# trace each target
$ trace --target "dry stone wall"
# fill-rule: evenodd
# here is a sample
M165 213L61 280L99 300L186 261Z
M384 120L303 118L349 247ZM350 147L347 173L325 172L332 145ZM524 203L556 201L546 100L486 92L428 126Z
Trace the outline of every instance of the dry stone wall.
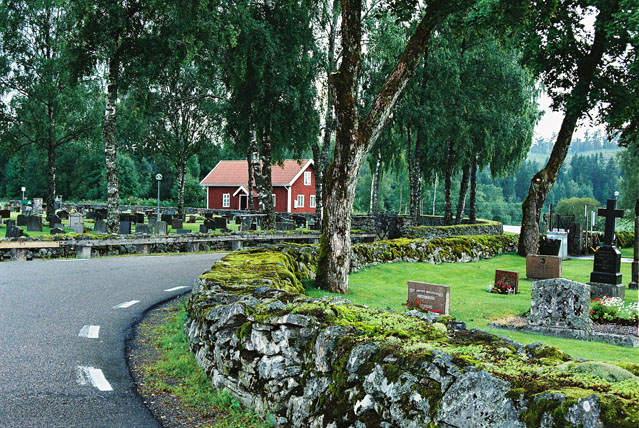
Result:
M631 427L639 418L638 394L601 391L602 382L588 376L587 382L559 367L571 358L556 349L537 344L527 346L480 331L464 329L451 318L413 311L404 313L376 310L353 304L340 297L310 298L304 295L300 279L308 278L313 271L308 266L313 257L311 247L289 246L265 250L251 250L232 253L201 276L187 307L188 315L186 330L195 358L216 387L227 389L244 404L271 418L278 427L413 427L436 426L449 428L582 426L587 427ZM443 243L437 254L452 253L451 247ZM637 377L628 371L629 380Z

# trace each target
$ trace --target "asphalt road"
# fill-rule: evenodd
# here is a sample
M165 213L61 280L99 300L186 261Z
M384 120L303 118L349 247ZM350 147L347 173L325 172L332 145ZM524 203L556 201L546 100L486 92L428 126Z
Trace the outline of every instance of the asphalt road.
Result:
M196 255L99 258L87 260L60 260L0 263L0 428L86 427L91 428L106 427L147 428L160 427L135 391L125 360L126 341L145 312L161 302L190 291L196 278L222 256L218 254Z

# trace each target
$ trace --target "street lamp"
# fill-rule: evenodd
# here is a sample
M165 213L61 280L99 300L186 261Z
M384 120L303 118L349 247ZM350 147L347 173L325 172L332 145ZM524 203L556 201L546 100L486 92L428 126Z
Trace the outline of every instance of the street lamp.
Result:
M615 191L614 193L615 199L618 199L619 193L620 195L619 191Z
M22 194L22 200L25 200L25 195L26 187L22 186L21 188Z
M155 177L157 181L158 188L157 205L158 203L157 214L157 222L159 222L161 217L160 216L160 183L163 177L162 174L158 173Z

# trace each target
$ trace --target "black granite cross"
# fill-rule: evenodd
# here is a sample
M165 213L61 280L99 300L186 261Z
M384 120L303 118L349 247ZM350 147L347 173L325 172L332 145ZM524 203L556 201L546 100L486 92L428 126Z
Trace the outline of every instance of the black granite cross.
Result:
M598 216L602 216L606 218L604 241L604 244L613 245L615 236L614 231L615 233L616 218L623 218L623 210L616 209L617 199L608 199L606 208L598 208Z

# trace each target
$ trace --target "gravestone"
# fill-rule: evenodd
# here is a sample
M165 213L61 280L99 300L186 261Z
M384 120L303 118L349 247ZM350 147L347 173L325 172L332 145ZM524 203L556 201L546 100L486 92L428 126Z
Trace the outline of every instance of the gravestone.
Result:
M84 231L84 215L80 213L73 213L69 215L69 228L73 230L76 233L83 233Z
M585 247L584 238L584 225L580 223L573 223L570 227L568 235L568 254L582 254Z
M199 226L199 232L202 233L206 233L204 234L208 233L208 227L207 229L206 225L203 224Z
M183 228L183 224L182 220L175 218L173 218L171 222L171 227L175 230L181 229Z
M591 333L593 324L590 316L590 285L584 284L561 278L533 282L532 289L530 314L527 320L529 326L541 327L548 330L559 329L568 329L585 331Z
M64 229L57 227L55 227L51 229L50 234L52 235L59 234L63 234L65 233Z
M154 225L154 234L159 235L167 235L167 224L165 221L161 221L157 222L157 220Z
M558 256L534 255L530 255L526 257L526 277L532 279L542 279L561 278L562 274L562 259Z
M137 213L135 214L136 222L137 224L144 223L145 221L145 217L143 213Z
M227 229L227 219L223 217L216 217L215 216L213 225L214 225L213 229L221 229L222 231L226 231Z
M119 234L122 235L127 235L131 234L131 223L127 221L120 221L119 226Z
M450 297L450 287L446 285L439 285L420 282L408 281L407 286L407 306L412 307L419 307L420 309L439 313L442 315L449 315Z
M88 211L86 214L86 219L89 220L95 220L96 218L97 213L94 211Z
M141 223L138 224L137 223L135 229L135 233L136 235L147 234L151 234L153 228L149 225Z
M95 223L93 231L95 233L103 234L106 233L106 222L103 220L97 220Z
M165 222L168 224L170 224L171 223L173 219L173 215L169 214L161 214L161 221Z
M69 215L67 211L63 209L62 210L58 210L56 213L60 218L64 220L68 220Z
M6 232L6 238L17 238L22 236L24 231L20 228L16 226L8 226Z
M17 226L26 226L27 224L27 216L23 214L19 214L17 217Z
M243 231L247 230L251 230L251 226L253 222L253 218L251 217L243 217L241 221L241 230Z
M562 260L568 260L568 232L556 231L548 231L546 235L547 239L550 240L560 241L560 245L558 254L552 254L560 256Z
M213 214L211 213L205 213L204 216L206 219L211 219L213 218Z
M42 217L39 215L31 215L33 216L28 216L26 217L26 221L27 231L36 231L41 232L42 230Z
M10 210L6 209L2 209L4 210L0 210L0 217L5 218L5 219L10 218L10 214L11 214Z
M16 224L15 220L9 219L5 221L7 222L6 223L7 229L11 227L15 227L16 225Z
M598 215L606 217L604 240L602 244L595 253L593 271L590 276L591 298L600 298L604 296L625 298L625 287L622 283L622 274L620 273L621 259L621 253L614 244L616 219L623 217L623 210L616 209L617 200L613 199L608 199L606 208L599 208Z
M157 221L157 217L149 217L148 225L149 224L152 228L154 225Z
M33 211L38 214L41 214L43 209L43 202L42 198L34 198L33 201Z
M62 225L62 222L61 218L55 215L53 215L49 217L49 227L54 228L59 226Z
M130 222L130 215L128 214L120 214L119 217L119 221L122 222Z
M508 284L512 287L512 291L508 294L518 294L519 292L518 290L519 272L500 270L495 270L495 279L494 281L495 287L498 287L499 282L503 281L504 284Z
M286 222L282 221L284 222L276 222L276 230L282 231L295 230L295 226L293 222Z
M177 229L177 234L181 235L190 233L191 231L189 229L185 229L179 228L181 229Z
M639 199L638 199L635 206L634 233L634 255L632 264L632 268L631 281L629 284L629 289L639 289Z

